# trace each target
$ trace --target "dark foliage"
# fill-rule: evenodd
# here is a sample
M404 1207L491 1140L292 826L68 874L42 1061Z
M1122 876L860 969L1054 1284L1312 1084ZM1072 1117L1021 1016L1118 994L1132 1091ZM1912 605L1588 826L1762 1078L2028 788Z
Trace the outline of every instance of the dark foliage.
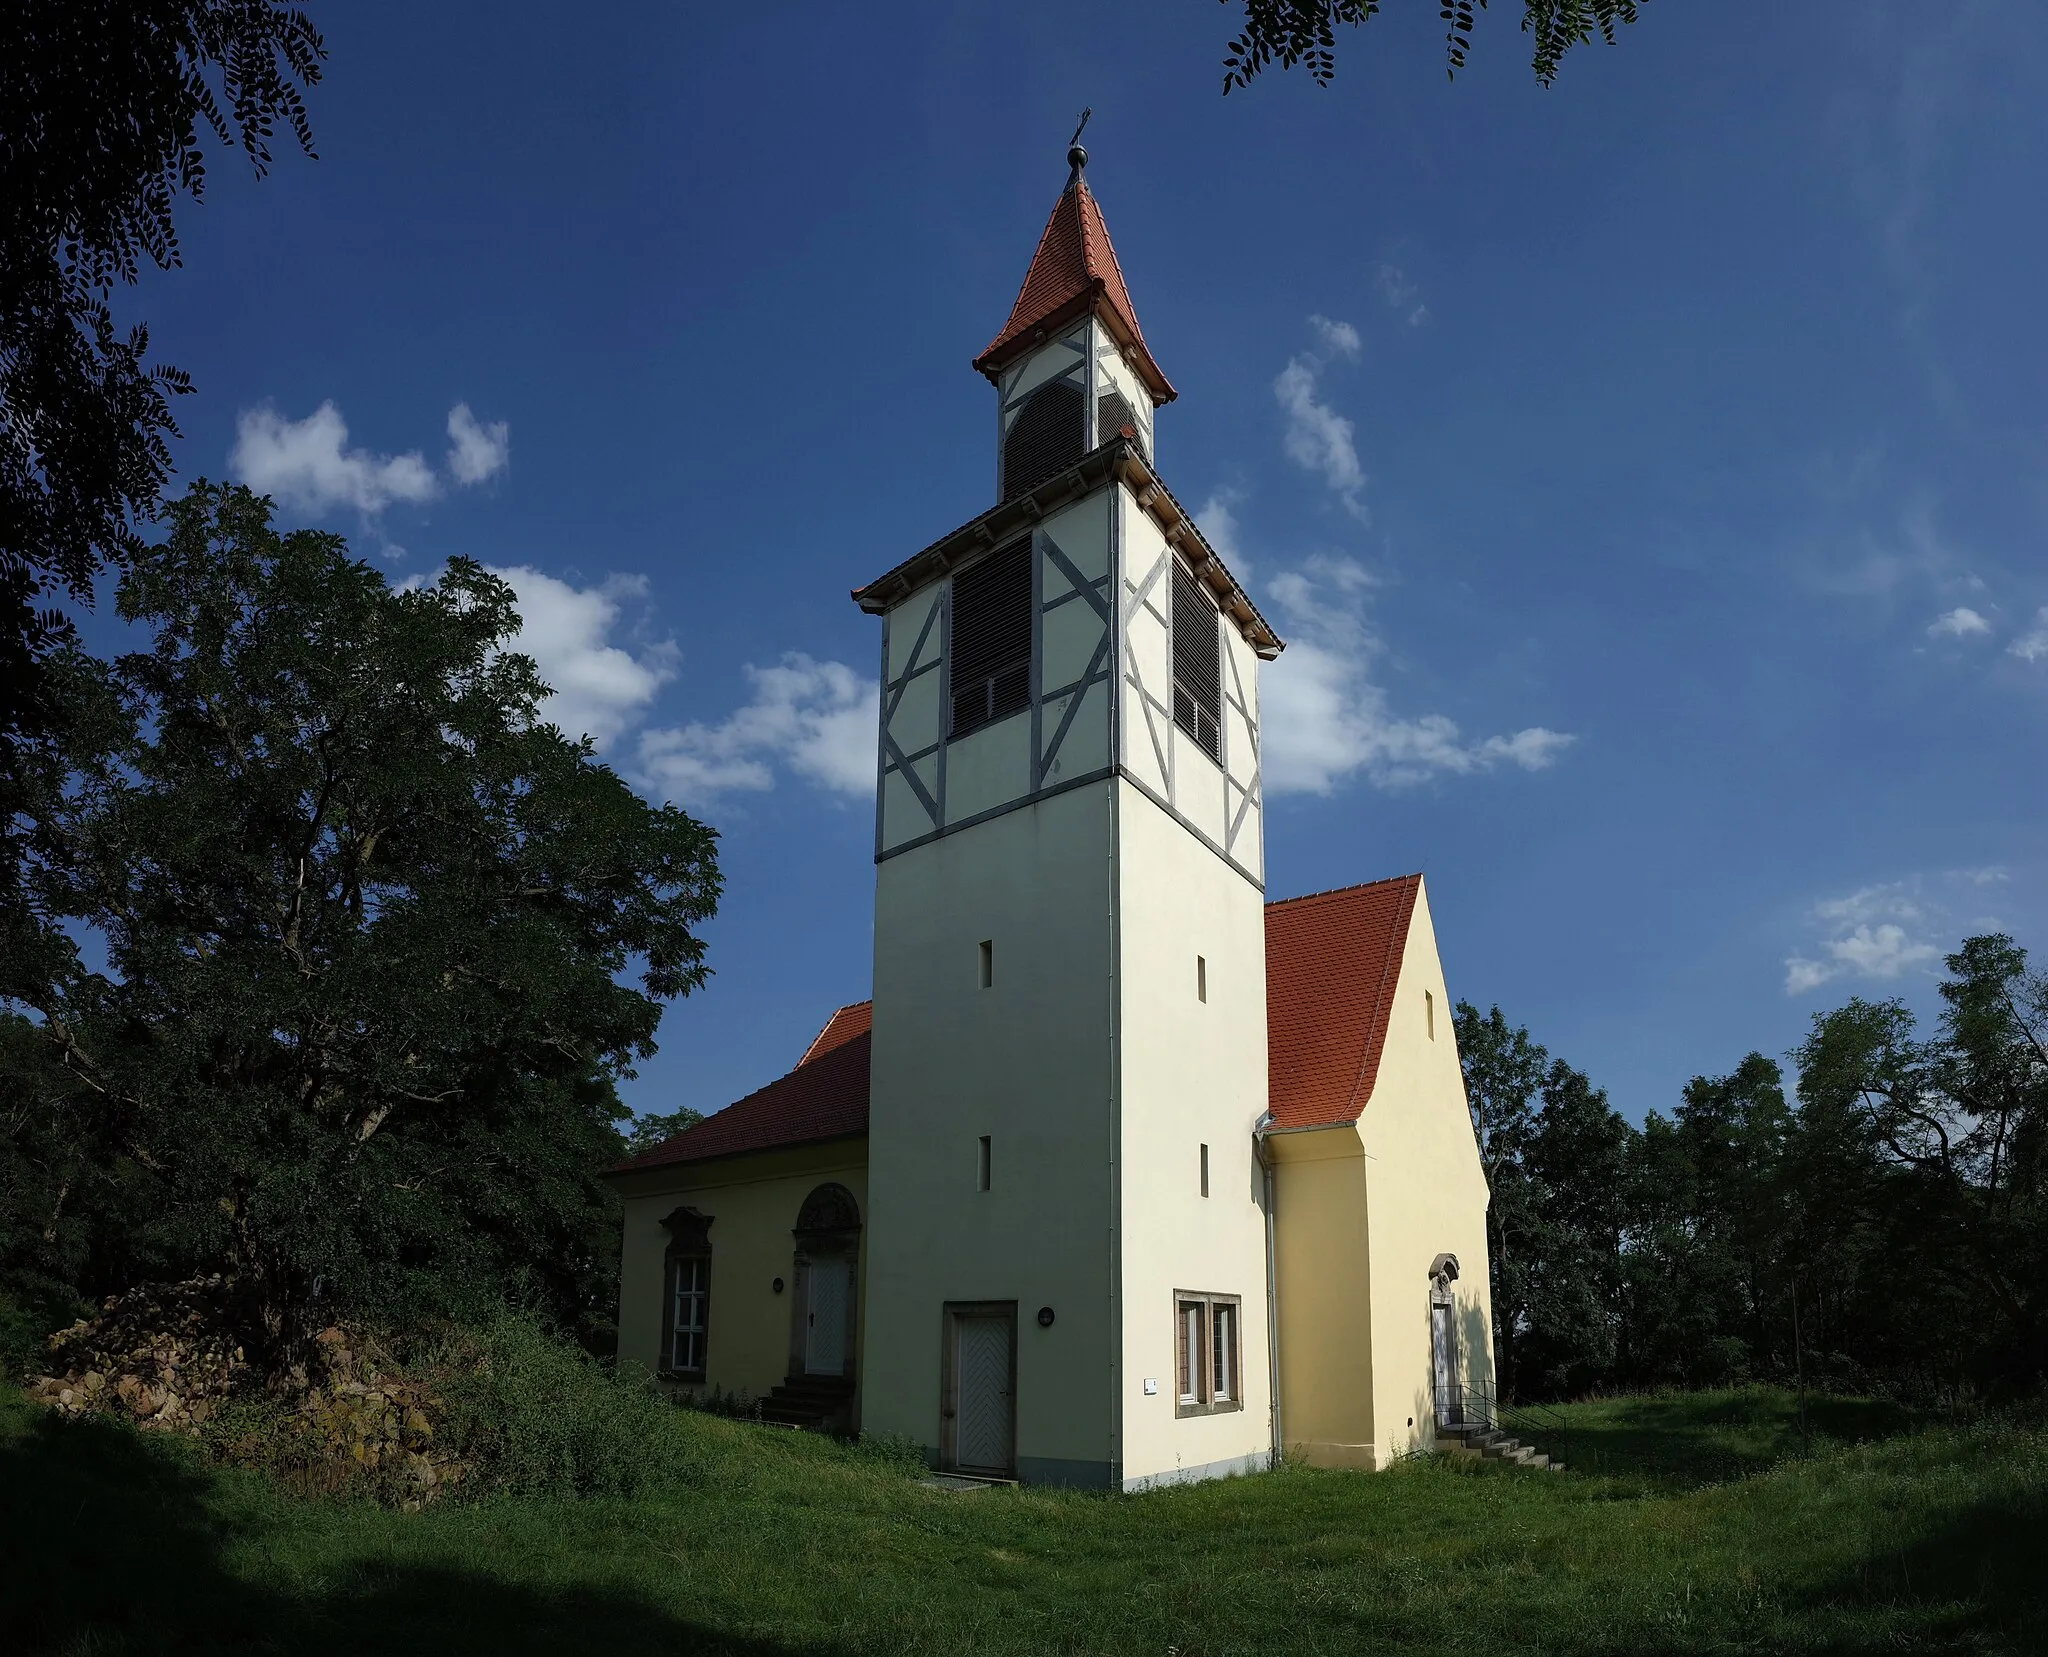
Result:
M1471 1103L1493 1193L1490 1227L1499 1383L1509 1397L1556 1397L1589 1390L1804 1380L1933 1400L2009 1397L2048 1381L2048 983L2009 937L1972 937L1948 959L1939 1032L1924 1039L1903 1004L1857 1001L1818 1016L1796 1054L1798 1088L1789 1099L1778 1063L1753 1052L1729 1076L1694 1079L1670 1119L1654 1111L1634 1130L1582 1076L1555 1062L1500 1014L1459 1004L1457 1027Z
M1383 0L1244 0L1244 30L1229 43L1225 63L1224 92L1243 87L1276 61L1282 68L1305 67L1317 85L1328 85L1336 70L1336 26L1359 26L1380 12ZM1637 21L1642 0L1524 0L1523 32L1532 37L1532 66L1540 83L1551 85L1566 52L1597 37L1613 45L1619 26ZM1489 0L1439 0L1439 15L1445 26L1446 71L1453 76L1466 65L1477 12L1489 9Z
M615 1080L651 1050L662 1003L704 980L701 926L720 892L713 833L674 807L651 808L580 744L535 719L545 691L530 659L503 649L518 625L509 588L475 564L457 559L434 587L398 593L332 535L273 531L266 500L201 483L171 509L169 540L140 554L120 587L120 613L154 633L154 647L106 667L70 650L54 662L71 740L67 759L36 774L29 890L56 928L38 970L16 973L0 1029L0 1265L106 1294L129 1285L223 1271L241 1292L249 1341L275 1375L299 1366L318 1319L337 1307L401 1319L523 1303L596 1339L609 1314L616 1208L596 1173L621 1153Z
M123 566L140 552L134 520L153 511L170 467L171 399L191 388L178 369L149 363L146 329L118 330L107 301L115 282L133 282L144 259L164 269L180 263L173 213L180 196L201 197L205 181L204 136L239 149L260 176L280 128L310 154L311 133L300 88L317 82L324 47L305 13L271 0L21 0L0 10L0 757L21 741L49 740L52 710L41 693L41 665L69 634L61 602L90 603L93 578L105 562Z

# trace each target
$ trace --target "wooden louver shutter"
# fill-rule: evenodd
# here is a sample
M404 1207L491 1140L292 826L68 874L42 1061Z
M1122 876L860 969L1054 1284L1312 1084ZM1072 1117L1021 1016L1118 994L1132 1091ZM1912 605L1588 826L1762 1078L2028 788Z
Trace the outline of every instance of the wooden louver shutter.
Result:
M1074 463L1083 454L1085 399L1082 391L1066 381L1055 381L1035 391L1013 420L1003 445L1003 498L1007 499L1031 489Z
M1027 538L1005 546L953 577L950 665L951 731L957 737L1029 706L1032 603L1031 541Z
M1131 405L1120 392L1110 391L1097 399L1097 444L1110 441L1126 428L1132 432L1141 453L1145 452L1144 436Z
M1176 561L1173 574L1172 623L1174 720L1213 758L1221 762L1220 709L1220 638L1217 612L1191 573Z

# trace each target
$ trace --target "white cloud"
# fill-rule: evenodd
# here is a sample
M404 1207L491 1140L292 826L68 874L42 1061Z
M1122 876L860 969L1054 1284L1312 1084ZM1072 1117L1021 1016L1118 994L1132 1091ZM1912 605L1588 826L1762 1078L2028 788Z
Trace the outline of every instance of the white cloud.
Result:
M418 503L432 499L440 491L437 478L418 452L385 456L347 447L347 426L333 401L325 401L303 421L289 421L269 404L241 412L237 424L237 439L228 461L236 476L252 489L292 506L312 510L345 503L371 515L395 501Z
M416 450L390 456L348 446L348 427L333 400L325 400L305 420L291 421L268 403L241 412L228 466L239 481L291 508L312 512L347 505L372 518L393 503L421 504L439 497L444 481ZM479 423L466 404L457 404L448 415L447 430L453 444L448 455L448 471L458 485L476 485L504 469L509 455L509 427L505 422Z
M582 589L525 565L493 570L513 587L523 626L510 647L531 656L553 692L540 714L572 738L587 735L602 750L637 723L663 684L675 676L675 649L666 643L635 655L609 641L620 616L620 597L645 597L645 578L617 577L597 588Z
M1401 719L1390 711L1386 692L1369 677L1379 645L1368 626L1363 605L1374 579L1352 560L1317 558L1272 580L1267 587L1289 641L1286 652L1262 674L1261 715L1264 778L1269 791L1327 794L1359 772L1386 789L1409 785L1435 774L1473 774L1506 763L1532 771L1547 768L1575 738L1539 726L1473 743L1464 740L1455 722L1440 714Z
M2040 661L2048 658L2048 606L2042 606L2037 613L2033 627L2008 647L2010 654L2029 662Z
M1419 303L1419 289L1398 266L1383 261L1378 267L1377 282L1383 298L1391 309L1403 312L1408 326L1417 328L1429 320L1430 314L1427 305Z
M1361 352L1361 340L1357 329L1348 322L1328 318L1319 314L1312 314L1308 319L1311 329L1315 332L1325 348L1347 358L1356 360Z
M1240 526L1233 509L1243 498L1239 492L1228 488L1217 488L1212 493L1195 514L1198 527L1213 549L1242 584L1250 582L1250 565L1242 550Z
M1367 519L1359 497L1366 479L1355 449L1353 424L1317 398L1317 379L1321 365L1314 357L1302 356L1291 359L1274 383L1275 396L1287 418L1284 443L1288 457L1307 470L1317 472L1362 523Z
M458 483L469 486L481 483L504 469L509 461L509 425L505 422L479 423L465 401L454 406L448 416L447 431L452 443L447 459L448 468Z
M873 795L879 706L877 684L844 664L791 651L775 667L746 666L754 698L722 722L649 730L641 734L639 763L649 783L685 803L701 803L723 793L772 789L777 766L784 766L829 790L854 796Z
M1915 883L1902 881L1863 888L1845 897L1816 903L1811 914L1827 934L1818 944L1815 957L1797 953L1786 958L1785 994L1799 996L1835 980L1851 977L1880 982L1894 980L1909 969L1937 959L1941 952L1934 944L1913 936L1908 929L1925 919Z
M1929 636L1962 638L1967 636L1987 634L1991 631L1990 623L1977 611L1966 606L1960 606L1939 616L1927 629Z

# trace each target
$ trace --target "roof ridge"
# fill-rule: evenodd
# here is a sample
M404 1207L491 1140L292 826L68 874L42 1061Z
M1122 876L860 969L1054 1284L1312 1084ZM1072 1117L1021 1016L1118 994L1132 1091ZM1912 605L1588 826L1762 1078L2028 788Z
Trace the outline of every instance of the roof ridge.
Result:
M1268 911L1327 898L1342 896L1406 882L1419 882L1423 877L1422 870L1411 874L1383 878L1342 887L1325 889L1278 900L1269 900L1265 906Z

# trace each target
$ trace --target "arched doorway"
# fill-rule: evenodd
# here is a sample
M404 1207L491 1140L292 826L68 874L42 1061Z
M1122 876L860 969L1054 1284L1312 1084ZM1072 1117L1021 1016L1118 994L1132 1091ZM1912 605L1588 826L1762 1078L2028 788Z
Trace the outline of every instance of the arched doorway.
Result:
M796 1294L790 1371L793 1375L853 1377L857 1316L857 1269L860 1220L857 1203L849 1190L833 1181L814 1188L802 1203L794 1229Z

